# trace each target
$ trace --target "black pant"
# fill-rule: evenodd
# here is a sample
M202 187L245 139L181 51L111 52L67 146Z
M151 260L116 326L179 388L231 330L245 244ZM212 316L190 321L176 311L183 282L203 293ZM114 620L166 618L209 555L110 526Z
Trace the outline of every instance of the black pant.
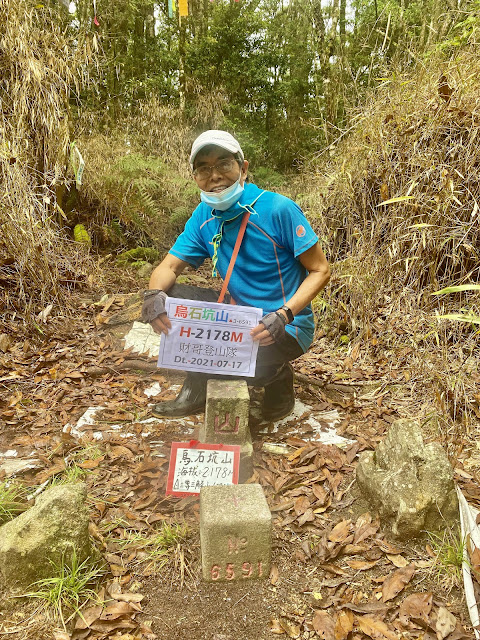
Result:
M256 386L265 386L266 383L273 378L280 368L286 363L294 360L304 353L298 342L290 335L286 333L284 339L280 342L276 342L267 346L259 346L256 363L256 373L254 378L247 379L248 383ZM171 297L185 299L197 300L207 302L217 302L220 293L210 288L202 288L194 285L178 284L174 284L167 293ZM229 303L232 297L228 294L225 297L225 303Z

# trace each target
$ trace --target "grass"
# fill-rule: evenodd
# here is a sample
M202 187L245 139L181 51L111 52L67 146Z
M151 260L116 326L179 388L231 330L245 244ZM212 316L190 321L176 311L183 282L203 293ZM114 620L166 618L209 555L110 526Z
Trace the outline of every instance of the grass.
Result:
M462 582L462 566L464 558L465 540L461 537L460 532L450 529L446 529L443 533L439 534L429 532L428 535L432 551L434 555L434 560L433 571L438 582L449 592L453 587L458 587Z
M59 566L53 563L53 576L36 581L30 586L35 589L23 595L25 596L42 600L46 607L52 610L62 623L64 627L88 602L96 600L97 596L94 587L104 572L91 558L87 558L83 562L79 562L76 552L74 552L70 564L62 560Z
M28 508L26 501L26 493L24 488L17 484L13 483L9 483L4 481L5 482L0 483L0 525L1 525L11 520Z
M162 569L173 555L177 555L180 551L181 544L186 540L190 532L189 527L185 524L164 524L159 531L152 536L147 537L143 534L139 532L131 532L126 539L114 541L122 548L127 549L135 548L138 552L138 564L143 564L148 563L148 570L154 573L156 573Z
M87 471L76 464L70 464L65 470L58 474L54 475L51 479L50 486L55 486L63 484L75 483L84 480L87 474Z
M102 457L104 453L101 448L98 444L90 444L82 448L72 454L71 458L75 463L79 464L87 461L88 460L96 460Z

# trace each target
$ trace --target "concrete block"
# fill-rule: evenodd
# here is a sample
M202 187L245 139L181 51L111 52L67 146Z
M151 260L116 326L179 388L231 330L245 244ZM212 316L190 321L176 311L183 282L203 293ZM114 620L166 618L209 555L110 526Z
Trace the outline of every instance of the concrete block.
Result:
M240 464L239 483L245 482L253 474L253 448L250 431L248 426L250 401L247 383L243 380L227 379L210 379L207 383L207 394L205 420L199 431L199 441L206 443L218 443L234 445L240 445L241 449L240 456Z
M200 429L200 441L208 443L218 443L238 445L251 440L248 425L250 400L247 384L244 380L228 379L210 379L207 383L207 395L205 417L205 423Z
M200 529L203 578L208 581L243 581L258 578L267 578L270 572L272 523L271 514L263 490L259 484L237 485L202 487L200 495Z

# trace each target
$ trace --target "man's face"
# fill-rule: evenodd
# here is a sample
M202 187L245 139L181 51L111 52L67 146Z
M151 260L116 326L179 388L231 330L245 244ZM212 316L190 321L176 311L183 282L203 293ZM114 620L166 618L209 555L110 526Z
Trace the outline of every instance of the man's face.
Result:
M247 174L248 161L244 161L243 165L241 169L233 154L219 147L210 146L199 152L195 158L194 169L197 173L195 177L196 182L200 189L207 192L220 192L226 189L232 185L240 178L240 184L243 185ZM232 168L227 172L222 172L222 161L231 161ZM210 175L206 177L201 175L201 168L211 168Z

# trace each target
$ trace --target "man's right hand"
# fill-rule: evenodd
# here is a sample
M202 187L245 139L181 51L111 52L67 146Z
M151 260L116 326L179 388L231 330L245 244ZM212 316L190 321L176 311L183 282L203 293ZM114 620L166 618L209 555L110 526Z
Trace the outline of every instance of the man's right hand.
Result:
M144 292L144 300L142 308L142 312L140 320L145 323L150 323L152 327L157 334L168 334L171 324L167 316L165 308L165 302L168 294L161 290L152 289Z

